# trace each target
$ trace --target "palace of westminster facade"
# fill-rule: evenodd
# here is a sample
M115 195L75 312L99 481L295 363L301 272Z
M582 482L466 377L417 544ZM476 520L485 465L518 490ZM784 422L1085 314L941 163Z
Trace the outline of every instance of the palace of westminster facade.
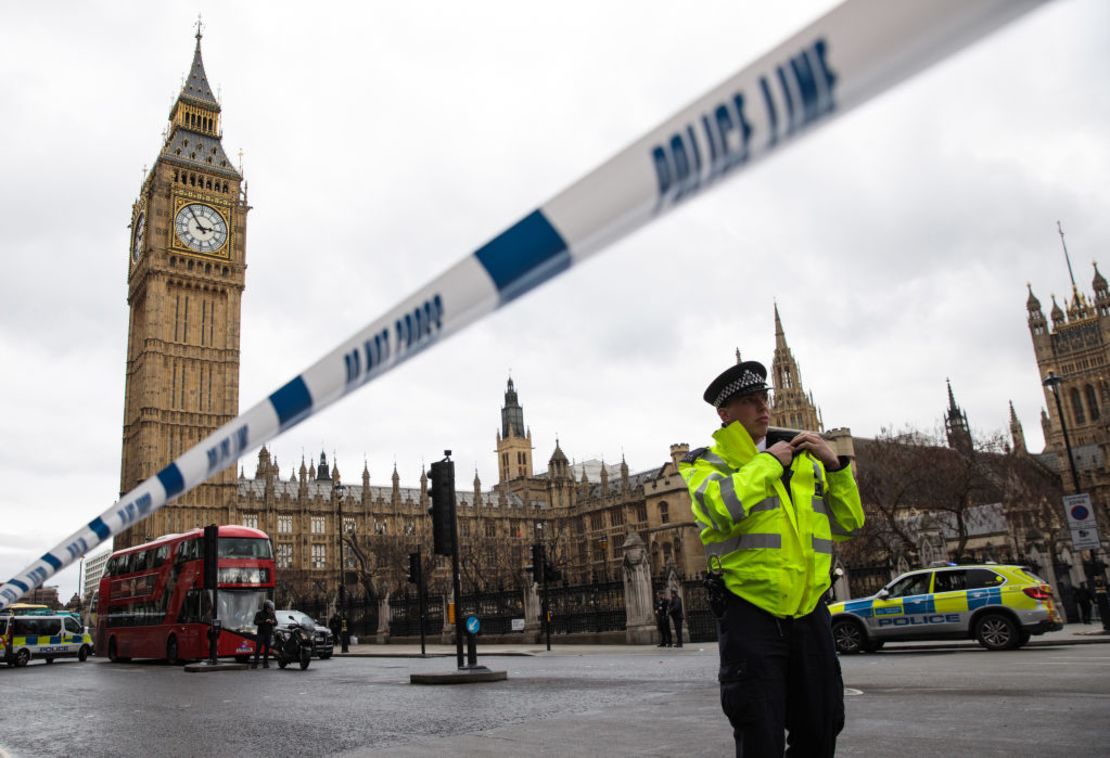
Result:
M191 70L171 111L165 142L133 205L128 275L129 326L120 492L126 492L238 414L240 311L246 267L247 192L242 175L229 161L221 145L220 106L205 76L199 30ZM532 441L512 379L508 380L496 443L499 481L485 492L475 473L472 489L457 491L461 555L470 557L473 581L502 586L522 581L532 542L544 541L566 579L573 583L619 578L625 538L634 531L644 540L656 577L671 569L688 578L704 570L704 556L677 463L690 450L686 444L673 444L659 466L632 474L623 460L615 467L593 461L572 465L556 441L545 471L535 474ZM372 484L366 464L356 482L343 481L334 460L302 461L297 471L281 471L266 448L260 449L252 478L230 468L115 538L116 549L209 523L237 523L257 527L270 534L286 595L336 595L340 581L350 592L372 574L378 591L402 588L408 552L431 553L428 480L423 472L417 486L402 486L395 466L389 486ZM1054 307L1051 332L1031 291L1028 308L1038 367L1062 376L1069 431L1087 459L1081 469L1101 504L1110 488L1110 385L1105 374L1110 348L1110 291L1096 269L1094 306L1076 290L1067 314ZM776 305L772 417L778 426L823 431L823 424L786 342ZM1042 417L1049 452L1061 450L1054 404L1048 401L1049 415ZM841 454L853 455L853 442L846 428L825 433ZM1021 426L1013 419L1016 450Z

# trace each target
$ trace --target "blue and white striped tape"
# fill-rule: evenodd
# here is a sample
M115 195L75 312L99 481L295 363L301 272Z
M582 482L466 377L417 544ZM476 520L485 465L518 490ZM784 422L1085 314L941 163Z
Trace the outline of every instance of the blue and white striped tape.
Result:
M1047 0L937 0L927 3L896 3L883 0L849 0L685 108L420 289L266 398L189 450L0 587L0 610L93 548L229 466L241 456L438 341L458 331L555 276L723 178L752 163L982 37Z

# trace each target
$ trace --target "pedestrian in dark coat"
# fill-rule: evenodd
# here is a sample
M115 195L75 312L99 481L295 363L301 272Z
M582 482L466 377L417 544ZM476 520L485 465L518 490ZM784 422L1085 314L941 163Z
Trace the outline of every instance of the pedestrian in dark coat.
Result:
M655 612L660 639L659 647L671 647L672 641L670 627L669 615L670 604L664 591L659 591L656 596Z
M1087 624L1091 624L1092 612L1092 594L1087 586L1087 582L1081 582L1080 586L1074 591L1074 598L1079 608L1081 616L1082 623Z
M268 660L272 638L272 634L277 622L273 600L266 599L261 610L255 613L254 622L257 629L256 647L251 665L252 670L258 667L259 656L262 651L263 668L269 668Z
M682 601L678 594L677 590L672 590L669 611L669 615L674 625L675 630L674 643L675 647L683 647L682 628L684 617Z

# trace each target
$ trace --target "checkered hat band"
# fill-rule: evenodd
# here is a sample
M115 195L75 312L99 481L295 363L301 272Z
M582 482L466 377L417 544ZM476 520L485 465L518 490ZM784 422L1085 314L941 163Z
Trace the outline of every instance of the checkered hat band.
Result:
M714 402L714 406L719 408L722 404L734 394L746 388L759 385L762 389L766 378L750 370L746 370L742 376L725 386L718 395Z

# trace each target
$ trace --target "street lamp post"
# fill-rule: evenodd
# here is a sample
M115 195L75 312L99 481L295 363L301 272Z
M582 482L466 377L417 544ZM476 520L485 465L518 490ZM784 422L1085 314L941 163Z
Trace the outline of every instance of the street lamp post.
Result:
M339 620L337 632L341 642L341 651L347 653L349 636L347 627L348 623L345 604L346 596L344 577L344 527L342 505L346 487L341 484L336 484L333 489L336 500L337 526L337 552L338 574L337 607L337 613Z
M1089 587L1093 590L1104 628L1110 632L1110 602L1108 602L1104 579L1100 572L1103 566L1097 558L1095 551L1089 550L1083 564ZM1073 484L1073 492L1078 495L1080 491L1079 479L1071 447L1059 392L1063 380L1050 371L1042 384L1052 390L1056 405Z
M1080 488L1079 479L1072 452L1065 419L1060 398L1059 388L1063 380L1051 371L1043 381L1043 385L1049 388L1052 392L1055 400L1067 457L1073 484L1073 491L1078 495Z

